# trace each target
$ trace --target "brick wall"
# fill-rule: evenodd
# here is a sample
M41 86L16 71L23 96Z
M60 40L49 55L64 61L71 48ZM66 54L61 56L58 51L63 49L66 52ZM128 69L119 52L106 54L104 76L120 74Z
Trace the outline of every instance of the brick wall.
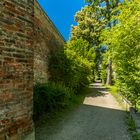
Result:
M34 16L35 32L35 39L34 58L34 82L42 82L42 83L47 81L49 77L48 67L48 63L50 52L51 51L53 50L54 51L58 48L63 46L65 42L63 38L51 21L47 15L45 13L40 6L36 0L34 8L35 12L34 11L35 18ZM47 1L46 2L47 4Z
M33 24L34 4L34 0L0 0L0 140L18 140L26 138L26 135L31 134L33 131L32 111L33 87L33 37L32 39L33 33L33 28L34 28Z
M33 82L39 81L40 82L46 82L49 76L48 71L48 61L49 53L56 50L56 48L62 47L65 42L63 38L46 14L44 12L36 1L37 0L0 0L0 140L34 140L34 128L32 118L33 108L32 104L33 96Z

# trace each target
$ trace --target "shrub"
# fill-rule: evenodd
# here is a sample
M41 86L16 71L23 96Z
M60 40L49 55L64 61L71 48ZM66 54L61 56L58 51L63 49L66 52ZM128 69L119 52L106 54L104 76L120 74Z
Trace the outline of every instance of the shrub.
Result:
M105 42L109 47L109 53L110 58L112 58L116 75L115 83L116 83L120 91L133 105L134 106L139 109L140 103L140 21L139 23L140 19L139 17L140 13L140 5L139 0L135 0L131 1L126 1L122 4L118 6L118 10L120 11L119 15L114 16L111 21L115 20L119 21L117 25L112 27L111 29L107 28L104 32L104 38Z
M88 48L88 43L80 39L68 43L65 47L63 51L63 49L56 50L58 51L52 53L50 58L49 65L50 78L49 80L58 83L56 82L60 82L66 86L76 91L82 87L88 85L91 81L93 78L93 71L95 63L94 62L95 57L95 53L93 48ZM85 48L84 46L85 43Z
M60 83L66 84L66 80L68 79L69 74L71 71L71 61L69 60L64 52L65 51L61 48L58 49L54 52L55 51L51 52L49 61L49 65L48 66L49 70L48 70L50 74L49 81L52 81L57 83L58 82L62 82Z
M78 90L80 88L89 84L90 83L90 79L92 79L92 66L90 62L86 59L85 59L78 55L77 54L75 51L68 49L64 52L66 53L67 57L71 62L71 70L69 74L68 81L68 86L73 88L74 89Z
M41 84L39 83L34 86L34 119L36 119L41 115L46 112L51 112L58 109L63 108L67 106L69 102L68 101L71 97L73 94L73 90L64 86L64 85L56 83L49 83Z

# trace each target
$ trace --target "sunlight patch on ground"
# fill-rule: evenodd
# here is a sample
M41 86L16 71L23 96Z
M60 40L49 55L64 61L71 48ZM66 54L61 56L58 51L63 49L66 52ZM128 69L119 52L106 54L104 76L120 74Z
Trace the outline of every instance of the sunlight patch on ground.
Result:
M91 96L87 97L86 96L84 101L83 104L85 105L96 106L100 107L113 109L118 110L123 110L118 103L114 98L115 97L111 97L113 96L107 93L109 92L103 91L101 91L105 94L100 94L99 92L99 96L97 93L97 96L93 97Z

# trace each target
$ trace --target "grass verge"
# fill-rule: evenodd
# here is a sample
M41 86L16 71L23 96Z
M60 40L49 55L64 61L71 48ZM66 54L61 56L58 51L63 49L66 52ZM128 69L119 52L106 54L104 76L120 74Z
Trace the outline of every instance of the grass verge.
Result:
M107 88L108 88L110 93L112 94L110 95L114 95L113 96L117 101L122 108L125 109L126 109L125 105L123 104L122 97L118 94L118 90L116 86L107 86Z
M137 133L136 128L135 122L134 121L131 117L130 114L127 114L126 118L126 122L128 129L129 132L131 136L132 140L140 140L140 133Z
M126 122L127 128L131 136L132 140L140 140L140 134L136 132L136 126L134 121L131 117L128 111L126 117ZM121 106L125 109L126 109L125 105L123 104L122 97L118 94L118 90L117 87L113 86L109 86L106 88L108 88L110 92L115 98Z
M66 107L57 109L52 112L49 112L45 113L42 115L41 116L36 122L35 120L35 127L37 128L41 126L42 125L46 125L50 126L54 124L55 124L61 120L68 114L76 108L83 103L85 96L90 93L92 89L88 87L85 87L80 90L79 91L76 95L74 94L68 102L68 105Z

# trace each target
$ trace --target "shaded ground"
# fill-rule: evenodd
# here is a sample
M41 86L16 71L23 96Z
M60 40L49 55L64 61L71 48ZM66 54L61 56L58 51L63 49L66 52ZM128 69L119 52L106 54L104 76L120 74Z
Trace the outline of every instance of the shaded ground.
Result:
M49 126L46 126L46 124L42 125L41 127L36 129L36 140L130 140L124 120L126 113L119 105L113 97L107 91L107 89L103 88L102 88L100 83L95 84L90 87L94 89L93 90L92 93L85 97L85 99L82 105L81 105L72 112L71 112L57 124Z

